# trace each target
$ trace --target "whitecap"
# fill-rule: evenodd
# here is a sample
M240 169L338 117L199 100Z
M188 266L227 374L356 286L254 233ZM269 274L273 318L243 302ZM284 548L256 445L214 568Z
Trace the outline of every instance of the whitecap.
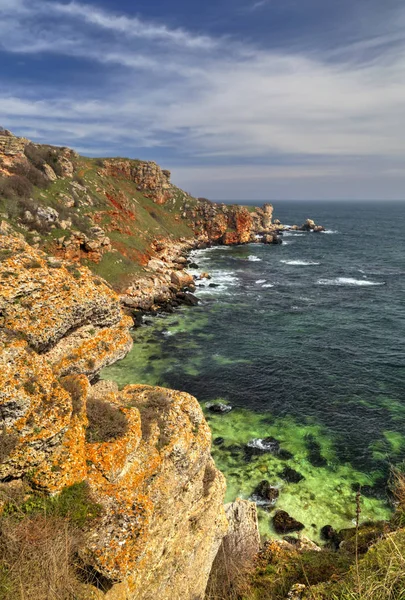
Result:
M296 232L295 231L291 231L285 232L284 230L282 238L283 237L296 237L303 236L306 234L302 233Z
M328 234L339 234L340 232L336 230L324 230L326 231L322 231L321 233Z
M252 262L257 262L262 261L262 259L256 256L252 255L248 256L247 260L251 261Z
M260 279L254 282L257 284L261 284L266 282L266 280L264 279Z
M289 245L293 244L295 242L291 240L288 241L284 241L282 242L282 246Z
M274 287L274 284L266 284L262 285L262 288L270 288Z
M280 262L288 265L301 266L307 266L318 265L321 263L317 262L300 260L281 260Z
M377 282L361 279L363 280L359 280L354 278L342 277L331 279L319 279L317 282L318 285L324 285L341 286L345 285L352 286L378 286L385 285L385 282Z

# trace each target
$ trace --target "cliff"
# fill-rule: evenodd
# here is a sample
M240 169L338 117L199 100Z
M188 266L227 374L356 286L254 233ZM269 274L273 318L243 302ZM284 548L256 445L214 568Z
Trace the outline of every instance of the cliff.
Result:
M124 356L133 344L128 329L133 321L122 313L118 296L87 268L52 258L15 236L0 235L0 412L2 423L0 438L0 476L2 497L8 499L17 485L25 485L25 502L38 494L55 495L75 484L86 483L92 500L101 508L98 517L84 527L84 536L78 549L84 572L91 570L96 586L89 584L84 587L108 599L202 598L212 564L227 527L223 504L225 485L223 476L217 471L210 455L211 435L197 400L185 393L139 385L128 386L119 392L114 384L102 381L91 385L91 381L102 367ZM0 505L6 516L10 510L10 503L3 500Z
M169 263L170 271L182 269L175 261L189 246L215 243L234 244L257 241L257 235L267 235L266 242L277 241L277 226L272 223L272 205L266 205L262 208L231 206L194 198L170 183L170 171L162 170L156 163L126 159L92 159L80 156L71 149L31 143L28 139L16 137L4 130L0 135L0 228L21 234L28 243L55 256L88 266L94 274L101 276L126 297L138 296L137 289L153 286L158 289L158 295L168 296L164 288L171 285L171 271L168 279L161 276L154 259ZM171 256L161 251L171 247Z

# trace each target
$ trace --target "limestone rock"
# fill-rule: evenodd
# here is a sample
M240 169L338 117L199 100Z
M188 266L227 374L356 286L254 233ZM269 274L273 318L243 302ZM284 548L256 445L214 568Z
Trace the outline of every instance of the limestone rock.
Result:
M3 256L0 266L0 308L1 312L0 326L16 332L23 336L35 351L43 351L52 347L70 331L91 323L93 327L109 327L118 325L122 319L119 300L115 293L100 280L94 278L90 271L84 267L73 267L65 263L51 264L44 253L34 249L23 241L10 236L0 236L0 252Z
M89 469L88 481L97 499L105 508L103 519L92 532L87 547L81 552L84 559L115 584L105 598L135 597L140 600L183 598L203 598L210 569L221 540L228 528L222 505L225 487L224 478L215 468L210 455L211 435L197 401L187 394L159 388L137 385L127 387L120 393L110 393L108 399L123 408L129 419L129 428L125 437L109 443L87 445L87 461L95 465Z
M175 285L180 288L182 288L190 286L194 287L194 280L192 276L186 272L184 271L180 272L176 271L171 273L171 282Z
M260 537L256 504L239 498L235 502L225 505L225 511L229 526L228 532L223 540L213 565L208 586L208 596L213 597L219 597L220 590L223 591L226 580L231 580L238 577L250 568L260 549Z
M136 161L116 159L104 160L103 165L103 173L110 177L127 179L137 184L138 190L158 204L164 204L173 197L177 190L170 182L170 171L162 170L155 162Z
M42 168L47 179L52 182L57 180L57 176L51 166L46 163L45 163Z

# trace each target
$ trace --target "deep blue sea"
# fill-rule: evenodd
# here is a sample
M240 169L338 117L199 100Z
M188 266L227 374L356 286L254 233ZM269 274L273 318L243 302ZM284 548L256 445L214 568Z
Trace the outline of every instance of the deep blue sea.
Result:
M196 396L204 407L210 401L223 401L234 408L224 415L207 413L214 437L213 456L228 479L227 500L251 497L257 484L264 479L281 489L276 507L287 510L306 525L306 533L316 539L321 525L349 526L355 514L354 497L360 483L363 487L362 519L386 518L391 506L385 490L390 468L405 459L405 203L275 202L275 217L288 226L311 218L328 229L324 234L285 232L281 246L254 244L236 247L218 247L193 253L192 260L199 265L192 273L208 272L213 279L200 282L196 294L201 300L199 307L179 309L174 315L161 316L134 332L135 347L127 358L104 371L103 376L117 380L120 384L135 383L157 384L184 390ZM283 451L281 455L268 452L248 453L245 446L260 447L260 441L270 436L278 440ZM271 533L271 510L260 510L261 532ZM297 483L287 482L283 473L288 466L304 477Z

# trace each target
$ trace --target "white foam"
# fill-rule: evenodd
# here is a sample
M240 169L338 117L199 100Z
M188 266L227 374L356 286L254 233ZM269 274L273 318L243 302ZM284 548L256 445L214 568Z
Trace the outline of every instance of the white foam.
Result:
M279 447L278 443L275 441L267 441L263 439L259 438L257 438L248 442L247 447L259 449L265 452L277 452L277 451Z
M295 242L290 240L288 241L284 241L282 242L282 246L290 245L294 243Z
M281 260L280 262L288 265L301 266L307 266L318 265L321 263L317 262L308 261L300 260Z
M262 261L262 259L256 256L252 255L250 255L249 257L248 255L248 260L252 262L257 262Z
M340 277L332 279L319 279L317 282L318 285L324 285L341 286L345 285L352 286L378 286L385 285L385 282L376 282L362 279L360 280L352 278L344 277Z
M260 279L254 282L257 284L261 284L266 282L266 280L264 279Z
M274 284L266 284L262 285L262 288L270 288L274 287Z
M281 237L296 237L303 236L306 234L293 231L289 231L287 232L283 232L283 236Z
M328 234L339 234L340 232L336 230L324 230L326 231L322 231L321 233Z

